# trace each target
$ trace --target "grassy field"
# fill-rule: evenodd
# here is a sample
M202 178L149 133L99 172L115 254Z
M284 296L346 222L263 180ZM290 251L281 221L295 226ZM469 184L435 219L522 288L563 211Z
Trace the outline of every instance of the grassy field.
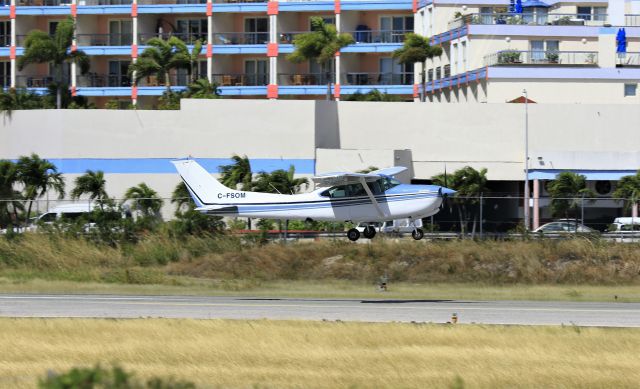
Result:
M300 281L292 280L270 281L244 280L213 280L176 277L176 285L158 284L130 284L63 281L35 279L16 279L0 277L0 293L110 294L153 295L246 296L312 298L316 297L335 298L417 299L495 300L581 301L620 302L640 302L640 287L629 285L530 285L523 284L507 285L491 285L471 283L426 283L390 282L387 292L381 292L374 283L344 280Z
M422 388L428 387L513 388L563 387L636 388L640 379L640 330L566 327L521 327L457 325L380 324L321 322L136 319L132 320L48 319L0 319L0 388L33 388L37 378L46 375L49 370L62 371L74 366L90 366L99 362L104 365L116 363L144 378L152 376L174 377L193 381L205 388Z
M565 300L584 301L640 301L640 245L578 239L559 241L481 241L421 242L380 239L368 244L355 244L343 241L324 241L286 244L275 243L263 244L234 237L190 237L178 238L162 233L154 233L143 237L138 243L113 247L93 243L85 239L43 234L27 234L11 240L0 238L0 292L111 293L239 295L309 297L375 297L402 298ZM390 291L384 294L377 292L375 286L383 274L389 278Z

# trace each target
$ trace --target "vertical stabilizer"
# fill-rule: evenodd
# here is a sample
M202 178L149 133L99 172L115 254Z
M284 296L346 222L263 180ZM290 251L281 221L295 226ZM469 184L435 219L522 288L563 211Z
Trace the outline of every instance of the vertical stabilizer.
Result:
M228 199L236 197L229 194L241 192L228 188L223 185L194 160L187 160L180 160L172 161L182 179L185 183L194 200L199 208L205 205L226 203Z

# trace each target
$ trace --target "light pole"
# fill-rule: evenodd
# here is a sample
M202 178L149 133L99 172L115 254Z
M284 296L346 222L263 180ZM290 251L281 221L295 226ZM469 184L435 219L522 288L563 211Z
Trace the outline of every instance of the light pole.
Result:
M524 227L526 232L529 232L530 228L529 219L529 171L528 162L529 158L528 141L528 94L526 89L524 89L523 92L525 100L524 102L525 106L525 140L524 138L525 146L525 171L524 194Z

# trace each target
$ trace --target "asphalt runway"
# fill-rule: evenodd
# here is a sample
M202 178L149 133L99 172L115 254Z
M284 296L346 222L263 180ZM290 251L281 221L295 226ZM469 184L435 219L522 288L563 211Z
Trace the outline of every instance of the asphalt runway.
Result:
M422 322L445 323L450 321L453 313L457 314L459 323L505 324L524 325L562 325L628 327L640 327L640 303L587 303L565 302L501 301L406 300L362 299L313 299L277 298L222 297L162 296L71 295L6 295L0 295L0 317L75 317L98 318L183 318L206 319L214 318L235 319L270 319L331 320L377 322Z

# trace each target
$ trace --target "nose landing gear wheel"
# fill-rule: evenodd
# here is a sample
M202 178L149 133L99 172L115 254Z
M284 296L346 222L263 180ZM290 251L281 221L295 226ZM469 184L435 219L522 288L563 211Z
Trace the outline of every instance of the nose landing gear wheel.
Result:
M420 240L424 237L424 233L422 229L418 228L417 228L411 234L414 240Z
M357 241L360 237L360 233L357 229L353 228L347 232L347 236L350 241Z
M364 229L363 233L364 237L368 239L372 239L376 235L376 231L374 227L372 226L368 226Z

